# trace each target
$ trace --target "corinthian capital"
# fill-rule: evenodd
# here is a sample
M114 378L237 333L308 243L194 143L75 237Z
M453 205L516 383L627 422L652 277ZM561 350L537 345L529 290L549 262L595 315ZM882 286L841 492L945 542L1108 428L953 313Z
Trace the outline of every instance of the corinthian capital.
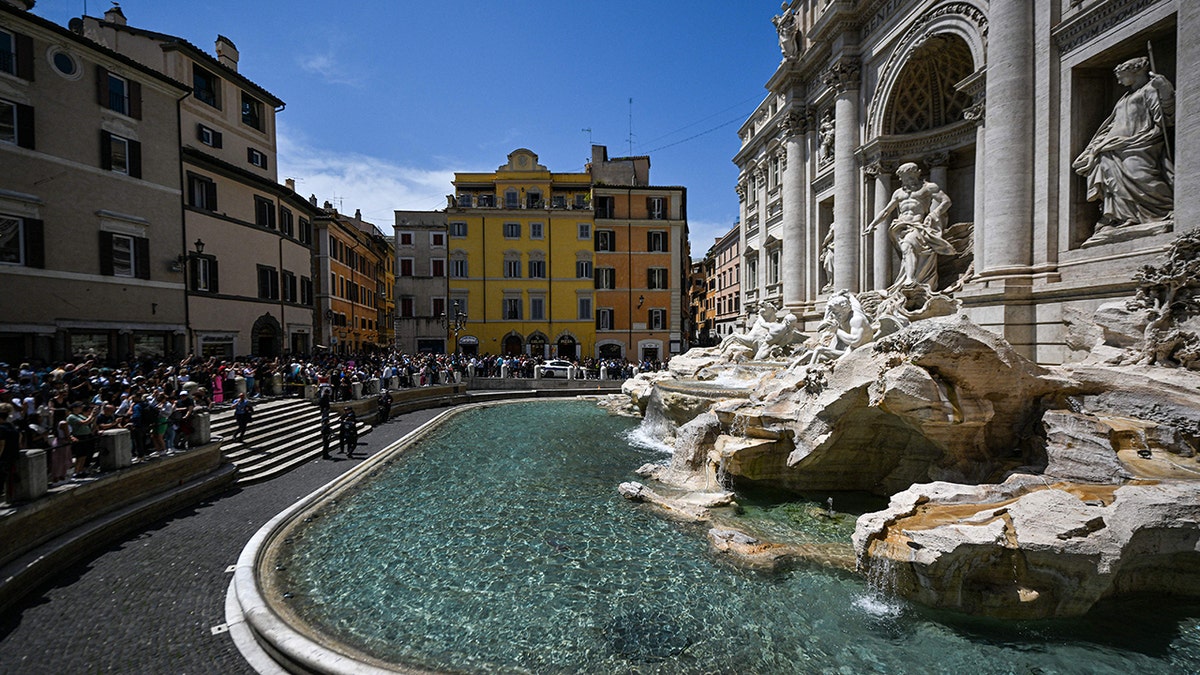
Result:
M807 132L808 126L808 117L806 109L800 108L787 112L779 122L780 134L781 140L786 140L795 136L802 135Z
M983 122L985 117L985 101L981 101L963 110L963 118L969 121Z
M855 90L859 87L861 76L861 63L856 59L843 58L833 65L822 77L823 83L827 86L835 89L839 92Z

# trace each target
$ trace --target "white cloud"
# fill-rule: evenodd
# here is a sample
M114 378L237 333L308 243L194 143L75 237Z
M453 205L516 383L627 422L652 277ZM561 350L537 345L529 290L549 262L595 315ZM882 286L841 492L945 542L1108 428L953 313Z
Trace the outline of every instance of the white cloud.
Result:
M351 70L342 66L335 53L334 45L332 43L325 53L307 53L297 58L297 62L302 69L319 77L329 84L340 84L354 86L361 86L362 82L361 77L352 74Z
M316 195L319 205L329 200L343 213L353 214L356 208L361 210L364 219L376 225L385 233L390 233L394 220L394 210L440 210L446 207L445 195L451 193L454 169L434 169L404 165L388 160L362 154L339 152L315 147L281 123L277 134L279 177L296 179L296 192L303 196Z
M688 225L692 259L697 261L703 258L708 249L715 243L716 239L725 235L733 226L733 220L717 222L689 219Z

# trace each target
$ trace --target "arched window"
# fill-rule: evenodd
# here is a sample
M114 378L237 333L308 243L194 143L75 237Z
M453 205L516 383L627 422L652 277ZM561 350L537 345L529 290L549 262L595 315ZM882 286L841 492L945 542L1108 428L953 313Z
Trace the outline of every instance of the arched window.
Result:
M972 103L970 97L954 88L974 71L973 59L968 45L959 37L948 35L931 36L915 50L897 80L885 113L883 131L884 135L899 135L931 130L962 120L962 111Z

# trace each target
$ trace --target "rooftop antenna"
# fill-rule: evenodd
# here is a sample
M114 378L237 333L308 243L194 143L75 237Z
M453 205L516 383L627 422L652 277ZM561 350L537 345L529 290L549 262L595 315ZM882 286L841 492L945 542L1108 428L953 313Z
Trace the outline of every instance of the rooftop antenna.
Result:
M584 128L580 130L582 131L580 132L585 132L588 134L589 138L589 146L593 144L592 129L593 128Z
M629 108L628 120L629 128L628 142L629 150L629 154L631 157L633 153L632 148L633 135L632 128L632 109L633 99L631 96L628 100Z

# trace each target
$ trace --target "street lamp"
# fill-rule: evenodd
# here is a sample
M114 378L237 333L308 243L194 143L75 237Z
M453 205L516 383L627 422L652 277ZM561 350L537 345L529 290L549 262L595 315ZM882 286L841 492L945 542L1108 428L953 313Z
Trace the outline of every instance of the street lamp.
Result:
M448 316L444 311L439 318L439 323L444 329L453 333L454 339L453 343L454 348L450 353L457 353L457 342L459 334L464 330L468 319L467 313L461 310L461 305L459 300L453 301L453 316Z

